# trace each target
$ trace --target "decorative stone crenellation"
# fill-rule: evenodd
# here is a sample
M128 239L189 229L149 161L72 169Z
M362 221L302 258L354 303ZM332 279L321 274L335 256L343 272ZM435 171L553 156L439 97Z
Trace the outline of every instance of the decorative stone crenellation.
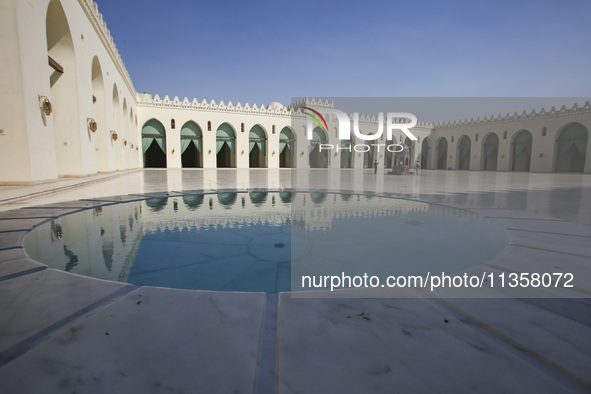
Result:
M313 106L322 110L322 108L330 109L334 109L334 101L311 98L306 98L291 104L287 107L275 108L254 104L251 107L247 102L244 106L239 102L234 106L230 100L226 106L223 100L218 103L213 99L208 103L204 98L200 102L196 97L191 101L186 97L181 101L177 95L171 101L169 96L166 94L162 100L158 94L153 96L148 93L137 93L137 102L138 106L147 106L187 109L217 111L261 115L265 115L287 117L306 118L301 108L307 106ZM360 114L359 123L368 124L377 124L378 122L376 115L371 115ZM434 126L430 122L419 121L415 127L430 129ZM393 123L398 124L409 123L409 120L404 118L396 118ZM336 116L326 120L336 122ZM353 114L349 114L349 118L352 123L353 120Z
M557 117L591 113L591 103L587 100L584 105L580 108L576 102L571 108L567 108L564 104L558 111L554 106L548 111L543 108L538 112L534 109L529 113L524 110L519 115L516 111L512 116L508 113L504 116L498 114L497 116L493 115L489 118L486 115L482 120L479 116L475 121L474 118L461 120L450 121L441 123L439 122L434 125L433 129L448 129L486 125L500 124L527 120L544 119Z
M103 15L99 12L97 3L92 0L77 0L85 12L100 38L105 43L105 47L111 56L116 67L118 68L121 75L132 93L136 92L135 88L119 52L115 45L113 37L111 35L106 23L103 19Z
M157 94L153 96L147 93L137 93L137 102L138 106L148 106L173 108L215 111L241 113L246 113L259 115L280 116L288 117L292 116L303 115L299 110L295 111L287 107L277 108L273 108L255 104L251 106L247 103L243 106L239 101L235 106L230 100L227 105L223 100L218 103L213 99L209 103L204 99L200 101L195 98L191 101L186 97L181 101L176 95L171 101L169 96L165 95L163 100Z

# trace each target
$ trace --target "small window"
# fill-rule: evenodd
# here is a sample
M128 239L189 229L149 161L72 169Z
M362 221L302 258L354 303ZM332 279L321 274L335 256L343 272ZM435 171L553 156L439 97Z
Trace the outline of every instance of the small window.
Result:
M478 141L478 133L476 133L475 137L475 141Z
M543 127L542 130L542 136L546 136L547 132L547 128L545 127Z
M503 139L507 139L507 131L504 131L503 135Z
M171 129L175 129L175 119L171 119Z
M241 132L244 132L245 131L244 124L245 123L241 123Z
M208 121L208 127L207 125L208 131L211 131L211 121Z
M454 136L451 136L451 143L455 142L454 141Z
M273 125L272 128L272 133L275 134L275 125Z

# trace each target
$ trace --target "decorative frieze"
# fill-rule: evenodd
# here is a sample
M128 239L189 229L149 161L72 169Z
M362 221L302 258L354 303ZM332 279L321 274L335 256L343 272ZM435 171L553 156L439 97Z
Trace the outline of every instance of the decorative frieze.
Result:
M567 108L564 104L558 111L554 106L548 111L546 109L542 108L539 112L534 109L528 114L525 110L520 113L514 112L512 116L508 113L504 116L498 114L497 116L493 115L489 118L486 115L482 120L479 116L475 121L474 118L461 120L457 120L440 123L436 123L433 128L434 130L453 129L457 128L478 126L499 124L515 122L527 120L533 120L553 118L557 117L578 115L591 113L591 103L587 100L584 105L580 108L576 102L571 108Z

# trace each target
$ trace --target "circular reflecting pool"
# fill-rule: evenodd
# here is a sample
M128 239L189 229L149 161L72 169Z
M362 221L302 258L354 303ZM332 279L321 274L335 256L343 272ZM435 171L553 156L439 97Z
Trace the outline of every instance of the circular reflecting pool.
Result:
M94 208L57 218L34 229L25 239L25 249L30 257L51 267L86 276L135 284L190 289L225 291L257 291L271 293L302 289L302 277L314 275L425 275L429 273L453 273L486 262L503 251L509 243L508 233L497 224L481 216L457 209L406 200L362 195L303 192L252 192L190 195L149 199Z

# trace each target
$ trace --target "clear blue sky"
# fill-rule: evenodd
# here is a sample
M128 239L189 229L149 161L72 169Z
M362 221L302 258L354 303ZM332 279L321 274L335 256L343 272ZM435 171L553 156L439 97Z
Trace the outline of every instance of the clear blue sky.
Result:
M586 0L438 1L293 1L97 0L98 5L112 34L138 92L220 101L265 104L276 101L288 104L292 97L455 97L459 96L512 97L585 97L591 95L591 2Z

